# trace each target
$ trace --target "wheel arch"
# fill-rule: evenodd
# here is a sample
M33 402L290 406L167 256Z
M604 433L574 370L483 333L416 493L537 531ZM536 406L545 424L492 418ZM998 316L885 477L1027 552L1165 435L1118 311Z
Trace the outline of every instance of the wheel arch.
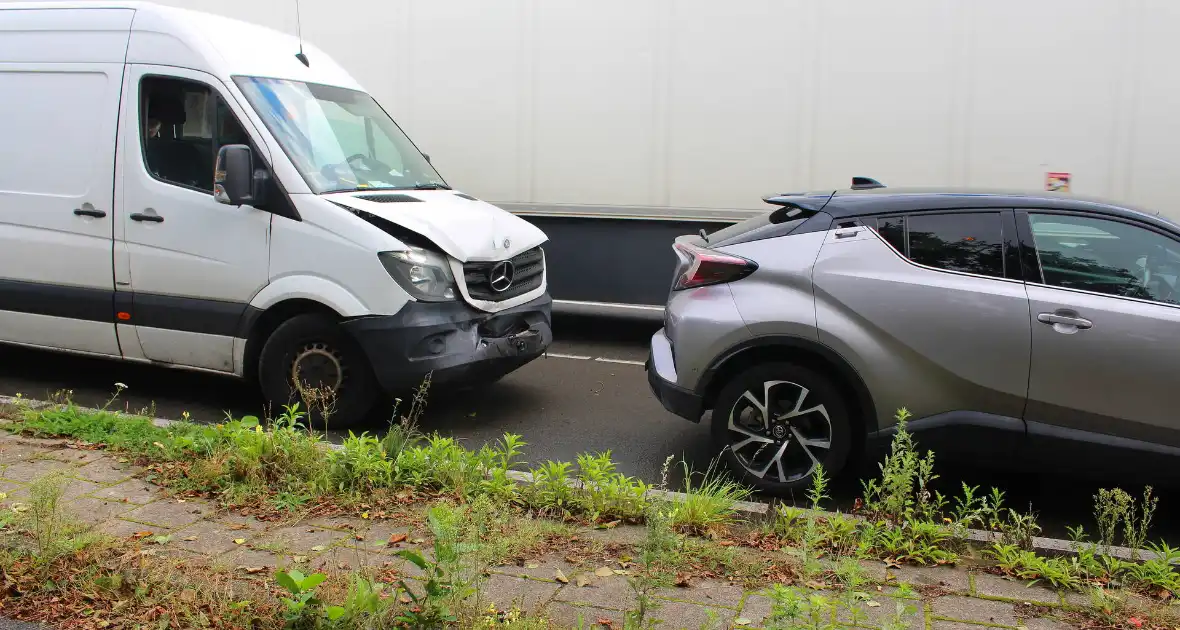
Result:
M297 316L307 314L321 314L340 321L343 317L341 313L318 301L305 298L288 298L272 305L264 310L253 308L243 323L243 333L246 340L243 355L243 376L251 381L258 380L258 362L263 347L273 332L283 323Z
M782 335L756 337L737 344L719 355L705 370L699 389L703 394L704 407L710 410L714 407L719 394L728 382L738 374L759 364L771 362L788 362L817 371L831 379L836 387L851 390L853 395L848 399L854 435L861 439L878 429L876 408L871 393L858 373L840 354L821 343L797 337Z

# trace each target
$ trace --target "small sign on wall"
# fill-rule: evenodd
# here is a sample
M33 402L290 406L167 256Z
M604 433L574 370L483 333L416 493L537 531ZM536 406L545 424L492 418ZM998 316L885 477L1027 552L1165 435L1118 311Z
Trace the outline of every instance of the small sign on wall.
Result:
M1067 193L1071 191L1071 173L1065 172L1047 172L1045 182L1045 190L1053 192L1065 192Z

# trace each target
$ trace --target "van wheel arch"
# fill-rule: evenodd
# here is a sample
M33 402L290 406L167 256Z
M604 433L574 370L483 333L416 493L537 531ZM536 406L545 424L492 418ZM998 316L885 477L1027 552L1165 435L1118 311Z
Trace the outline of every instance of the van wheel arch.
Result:
M268 339L280 325L294 317L306 314L321 314L338 320L342 317L333 309L321 303L309 299L295 298L278 302L255 316L247 325L248 329L243 358L243 377L256 384L258 379L258 364L262 349Z
M839 387L849 389L853 394L847 402L853 438L862 442L853 444L854 455L863 451L863 442L870 432L878 430L876 409L871 393L858 373L843 357L827 346L801 338L786 336L769 336L752 339L726 351L706 369L701 388L706 409L713 409L721 392L732 379L755 366L768 363L789 363L812 370L828 378Z

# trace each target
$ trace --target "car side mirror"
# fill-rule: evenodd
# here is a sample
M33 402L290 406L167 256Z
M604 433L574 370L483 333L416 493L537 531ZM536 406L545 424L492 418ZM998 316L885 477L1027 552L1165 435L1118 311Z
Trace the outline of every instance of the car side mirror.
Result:
M428 163L431 163L431 158L429 154L422 153L423 156Z
M220 203L234 206L249 205L258 206L264 202L267 181L269 176L265 169L254 169L253 152L249 146L242 144L224 145L219 149L214 174L214 199Z

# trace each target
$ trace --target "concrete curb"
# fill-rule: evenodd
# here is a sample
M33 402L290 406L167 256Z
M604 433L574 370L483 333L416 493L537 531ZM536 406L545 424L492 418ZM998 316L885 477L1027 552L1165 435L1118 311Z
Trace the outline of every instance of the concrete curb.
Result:
M1042 555L1051 556L1076 556L1077 552L1070 541L1043 537L1033 537L1033 550ZM771 503L744 501L734 503L735 510L745 519L752 521L769 518L773 516ZM0 405L24 406L33 410L56 406L57 403L0 395ZM1149 550L1135 550L1123 547L1112 547L1109 552L1111 556L1124 560L1131 560L1137 556L1141 559L1154 559L1157 555ZM990 544L999 540L999 534L990 531L969 529L966 536L969 541L981 544ZM685 493L654 489L649 491L648 497L656 497L675 502L682 502L689 496ZM508 477L514 481L530 485L534 483L533 476L530 472L509 470ZM162 418L150 418L154 425L164 429L176 421ZM836 513L825 511L815 511L807 509L803 512L820 517L834 517ZM325 442L328 448L341 451L342 445ZM97 408L85 407L78 407L86 411L94 412L101 411ZM851 516L857 520L863 517Z

